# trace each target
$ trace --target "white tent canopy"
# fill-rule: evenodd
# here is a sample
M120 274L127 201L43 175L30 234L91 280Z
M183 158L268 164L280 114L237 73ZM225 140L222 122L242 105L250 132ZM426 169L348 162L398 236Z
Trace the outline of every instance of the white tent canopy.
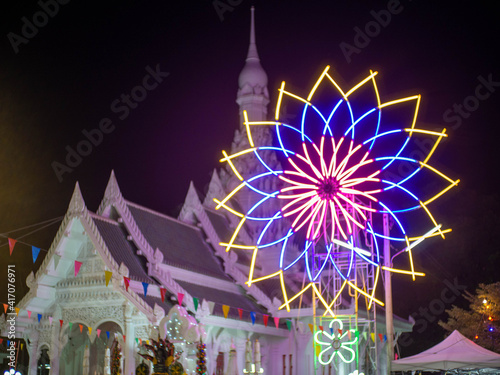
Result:
M500 368L500 355L491 351L487 350L468 339L456 330L452 332L453 333L440 343L429 349L413 356L393 361L392 364L392 371L428 370L432 371L463 369Z

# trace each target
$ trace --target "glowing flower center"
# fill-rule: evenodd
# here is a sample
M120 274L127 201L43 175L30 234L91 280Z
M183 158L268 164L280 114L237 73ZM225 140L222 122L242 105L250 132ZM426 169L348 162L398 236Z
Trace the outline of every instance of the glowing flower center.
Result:
M333 200L333 197L339 192L340 186L340 185L336 179L332 177L327 177L326 179L322 181L317 185L318 187L318 193L319 197L323 200Z

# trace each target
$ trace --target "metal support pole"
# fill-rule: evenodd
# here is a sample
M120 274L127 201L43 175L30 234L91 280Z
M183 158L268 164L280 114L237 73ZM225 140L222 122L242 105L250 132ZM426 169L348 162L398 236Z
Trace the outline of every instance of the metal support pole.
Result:
M391 364L394 357L394 341L393 312L392 295L391 272L387 270L384 271L385 303L386 301L385 310L386 315L387 357L387 374L390 374L391 370ZM386 239L390 236L389 229L389 218L388 214L383 214L383 227L384 241L383 245L384 257L384 266L392 268L390 252L390 240Z

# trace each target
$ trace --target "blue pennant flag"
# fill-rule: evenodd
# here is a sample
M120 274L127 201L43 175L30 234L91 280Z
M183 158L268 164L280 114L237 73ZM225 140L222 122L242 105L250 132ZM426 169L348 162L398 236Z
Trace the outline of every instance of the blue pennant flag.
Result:
M35 263L40 251L40 248L38 248L34 246L32 246L32 253L33 259L33 263Z

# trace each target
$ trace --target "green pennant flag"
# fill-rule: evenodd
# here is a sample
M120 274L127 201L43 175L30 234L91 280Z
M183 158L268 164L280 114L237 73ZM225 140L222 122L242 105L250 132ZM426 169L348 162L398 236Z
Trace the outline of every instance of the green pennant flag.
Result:
M290 320L286 320L286 324L289 331L291 330L292 326L292 321Z
M69 331L71 332L73 324L71 321L69 324Z
M198 308L199 304L199 299L196 297L194 297L193 300L195 311L196 312Z

